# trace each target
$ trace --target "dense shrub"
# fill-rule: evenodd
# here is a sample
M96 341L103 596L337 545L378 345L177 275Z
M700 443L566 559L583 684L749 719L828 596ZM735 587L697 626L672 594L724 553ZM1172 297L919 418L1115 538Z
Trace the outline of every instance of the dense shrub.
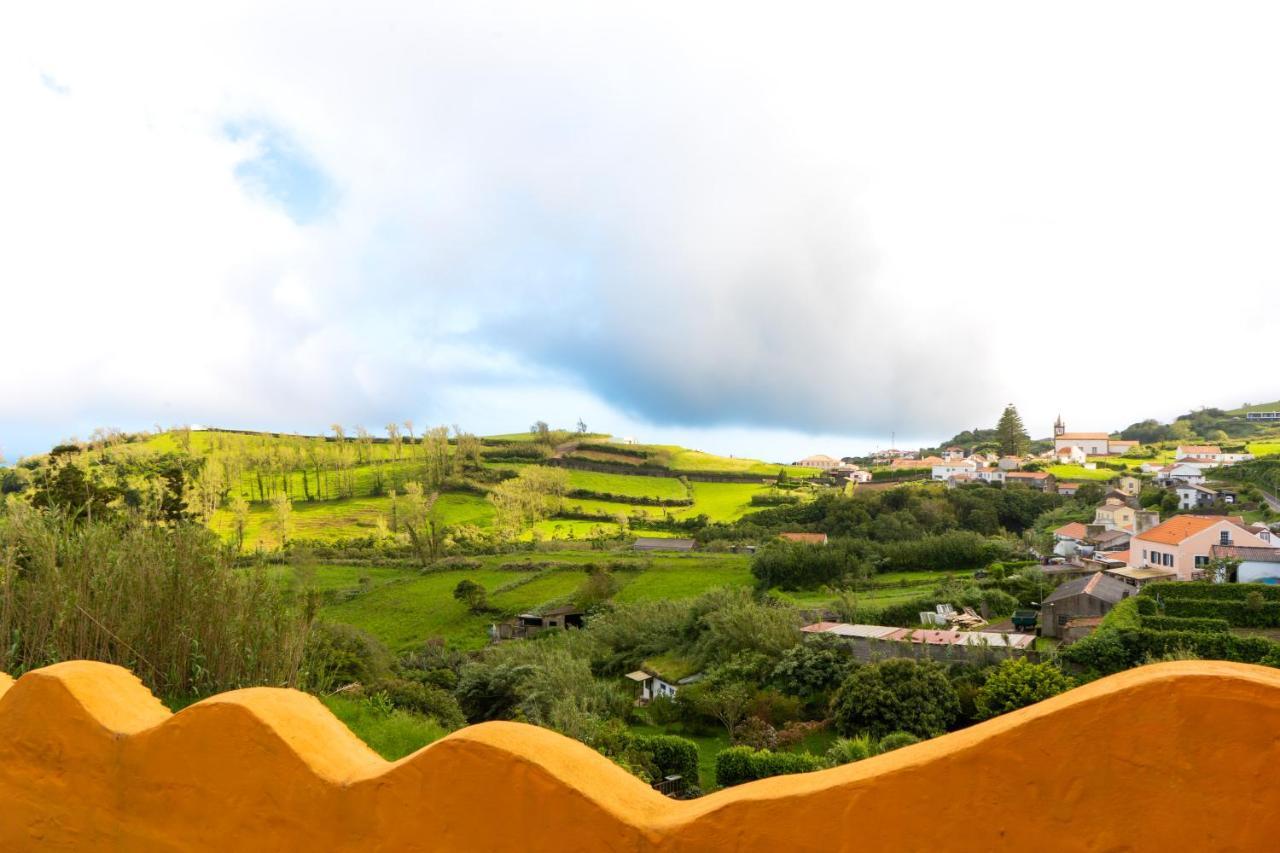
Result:
M636 749L648 755L662 777L673 775L679 775L694 784L698 781L698 753L696 744L689 739L673 735L635 735L632 740Z
M751 496L751 504L755 506L778 506L798 504L801 500L801 496L796 494L776 493L768 492L770 493L756 493Z
M826 755L829 763L836 766L863 760L876 754L877 750L875 742L868 735L863 735L853 738L838 738L829 749Z
M908 732L893 732L881 739L878 744L878 751L882 754L920 742L920 738Z
M717 784L724 787L773 776L819 770L827 766L823 759L808 753L773 752L769 750L754 750L749 747L737 746L722 751L716 756L715 768Z
M885 544L882 549L882 571L909 570L924 570L943 571L967 569L978 569L1009 556L1010 550L1008 543L1002 540L989 538L973 531L951 531L937 536L925 536L913 539Z
M339 623L320 622L314 626L307 639L303 659L302 686L316 693L330 693L340 687L355 683L370 685L388 678L391 667L391 656L384 646L372 635L352 626Z
M1005 659L992 670L985 683L975 697L977 719L985 719L1036 703L1073 687L1073 680L1051 663L1033 663L1023 658Z
M799 697L808 697L834 689L845 677L852 663L848 648L839 638L828 635L819 634L800 644L785 651L771 673L771 681L787 694Z
M404 679L390 678L365 686L365 695L383 695L394 707L434 718L447 729L456 729L465 725L465 719L458 702L452 693L438 687Z
M918 662L906 659L891 659L857 668L843 683L833 699L832 714L836 730L845 736L865 732L877 737L896 731L907 731L922 737L930 737L944 732L959 714L959 700L942 667L931 661Z

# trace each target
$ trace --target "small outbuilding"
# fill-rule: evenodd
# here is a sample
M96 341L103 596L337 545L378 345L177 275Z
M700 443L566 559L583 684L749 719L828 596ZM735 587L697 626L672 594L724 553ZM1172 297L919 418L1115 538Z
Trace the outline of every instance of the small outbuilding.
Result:
M1066 624L1072 620L1084 617L1104 616L1121 600L1138 592L1135 588L1100 571L1087 576L1065 582L1046 597L1041 606L1041 632L1043 636L1061 638Z

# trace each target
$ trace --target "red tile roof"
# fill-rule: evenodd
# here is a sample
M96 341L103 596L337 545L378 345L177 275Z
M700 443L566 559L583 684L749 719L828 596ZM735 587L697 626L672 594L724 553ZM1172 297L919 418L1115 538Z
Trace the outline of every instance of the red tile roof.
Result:
M1066 538L1082 538L1087 535L1087 528L1083 523L1073 522L1054 530L1054 534Z
M1176 545L1190 537L1206 530L1221 522L1227 522L1243 529L1241 517L1215 516L1178 515L1149 530L1137 535L1133 538L1155 543Z

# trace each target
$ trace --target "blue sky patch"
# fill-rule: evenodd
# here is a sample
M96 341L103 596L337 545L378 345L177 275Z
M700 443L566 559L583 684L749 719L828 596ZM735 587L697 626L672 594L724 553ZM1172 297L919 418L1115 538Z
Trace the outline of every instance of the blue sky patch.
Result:
M224 126L224 134L233 142L248 141L255 150L254 155L235 166L235 176L249 192L279 205L298 224L308 224L324 216L335 204L336 192L332 182L304 149L283 129L262 121L231 122Z

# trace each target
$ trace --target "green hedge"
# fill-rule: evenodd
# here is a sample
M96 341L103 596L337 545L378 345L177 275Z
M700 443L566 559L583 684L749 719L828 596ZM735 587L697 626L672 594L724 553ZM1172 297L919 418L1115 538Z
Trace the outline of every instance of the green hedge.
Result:
M784 494L758 493L751 496L751 504L758 506L787 506L797 504L801 502L801 496L793 494Z
M1098 630L1127 628L1136 629L1141 627L1141 606L1137 597L1129 597L1118 602L1106 616L1100 625Z
M1249 583L1243 584L1226 583L1222 584L1193 582L1189 583L1164 582L1147 585L1139 595L1145 597L1157 597L1166 601L1174 599L1227 600L1243 601L1253 592L1258 592L1266 601L1280 601L1280 585L1258 584Z
M1142 616L1142 627L1158 631L1191 631L1207 633L1223 633L1228 632L1231 626L1228 620L1220 618L1197 617L1153 616Z
M1231 626L1261 628L1280 627L1280 601L1261 601L1251 606L1249 602L1224 599L1209 600L1197 599L1173 598L1164 601L1164 612L1166 616L1223 619L1227 620Z
M649 754L662 776L678 775L691 784L698 784L698 752L696 744L687 738L671 735L638 735L633 738L633 745L640 751Z
M729 748L718 753L715 764L716 779L718 786L725 787L768 777L823 769L828 766L824 759L808 753L773 752L769 750L754 750L749 747L739 746Z
M1061 654L1063 660L1077 666L1104 674L1124 670L1141 664L1149 657L1158 658L1170 653L1188 651L1201 658L1256 663L1273 660L1280 656L1280 644L1261 637L1240 637L1227 633L1207 633L1199 631L1164 631L1145 628L1122 628L1117 630L1100 630L1063 650Z
M1138 613L1145 617L1148 616L1154 616L1158 614L1158 607L1154 599L1141 596L1131 600L1136 601L1136 606Z

